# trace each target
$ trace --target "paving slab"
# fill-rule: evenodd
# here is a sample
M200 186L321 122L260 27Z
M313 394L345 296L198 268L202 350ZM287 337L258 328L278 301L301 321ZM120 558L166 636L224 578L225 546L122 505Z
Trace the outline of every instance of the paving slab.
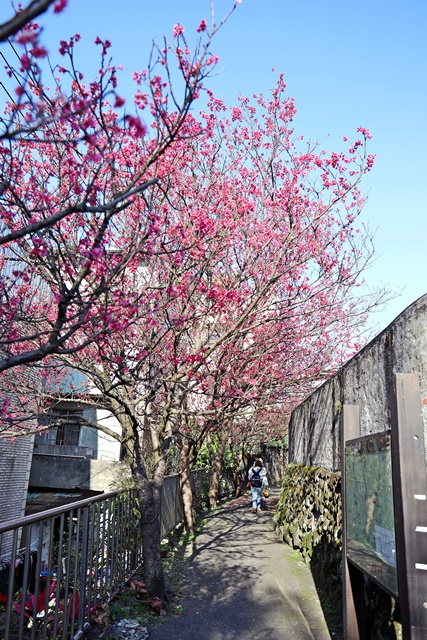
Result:
M273 517L280 490L276 488L272 490L260 514L252 514L249 493L224 505L208 519L194 546L192 560L187 569L181 601L185 611L180 616L168 619L164 623L149 629L150 640L329 640L335 636L328 629L310 570L290 548L275 534Z

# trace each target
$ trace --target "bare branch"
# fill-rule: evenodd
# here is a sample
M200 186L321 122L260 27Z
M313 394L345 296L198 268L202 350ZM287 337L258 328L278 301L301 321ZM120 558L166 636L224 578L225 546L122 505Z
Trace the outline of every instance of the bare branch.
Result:
M40 15L44 13L55 0L32 0L27 6L27 7L16 13L15 16L8 21L0 25L0 42L6 41L6 40L14 35L20 30L29 22L30 22Z

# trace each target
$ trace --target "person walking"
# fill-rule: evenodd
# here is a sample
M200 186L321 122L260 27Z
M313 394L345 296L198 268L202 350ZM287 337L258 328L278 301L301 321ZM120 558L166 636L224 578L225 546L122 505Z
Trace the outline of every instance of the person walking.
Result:
M261 512L261 502L262 488L263 478L266 477L266 472L262 465L261 459L256 459L253 465L249 470L248 474L248 478L251 484L252 502L252 509L253 513Z

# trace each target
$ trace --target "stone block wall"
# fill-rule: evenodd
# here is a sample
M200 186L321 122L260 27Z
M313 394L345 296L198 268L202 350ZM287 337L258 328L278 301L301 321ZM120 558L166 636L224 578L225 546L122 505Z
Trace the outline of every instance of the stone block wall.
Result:
M341 569L341 537L342 533L341 478L341 473L329 472L325 469L295 465L289 465L283 481L282 490L275 516L276 530L287 544L298 550L306 562L310 564L316 583L325 590L334 606L342 606Z
M1 523L11 520L19 519L25 515L26 500L28 489L34 438L32 435L18 438L14 441L0 440L0 521ZM2 553L9 553L12 543L12 536L7 533L2 545Z
M14 441L2 440L0 443L1 450L0 463L0 522L2 522L23 517L25 511L25 507L30 471L33 448L33 438L32 436L18 438Z
M341 574L342 562L342 523L341 474L317 467L307 467L291 464L287 469L283 482L283 487L275 516L275 530L286 543L299 552L310 568L319 593L328 595L329 607L339 614L342 610L342 599L343 595ZM365 586L366 616L367 628L370 632L366 640L402 640L402 633L396 601L367 579Z

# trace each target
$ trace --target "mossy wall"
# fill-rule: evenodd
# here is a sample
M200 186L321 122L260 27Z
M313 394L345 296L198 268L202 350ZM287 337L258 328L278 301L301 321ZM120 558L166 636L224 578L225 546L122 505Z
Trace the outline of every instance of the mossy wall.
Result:
M326 594L330 605L338 611L342 611L342 521L341 472L332 472L320 467L308 467L291 463L287 468L282 485L282 490L275 516L276 530L287 544L298 550L311 569L317 588ZM366 579L365 590L367 628L371 630L367 640L399 640L401 636L401 628L394 600Z
M342 517L341 494L341 476L339 472L334 473L321 468L309 467L298 465L289 465L286 471L281 494L275 515L276 529L286 543L299 551L306 562L310 564L316 583L323 588L334 605L341 606L342 602L341 569L341 525Z

